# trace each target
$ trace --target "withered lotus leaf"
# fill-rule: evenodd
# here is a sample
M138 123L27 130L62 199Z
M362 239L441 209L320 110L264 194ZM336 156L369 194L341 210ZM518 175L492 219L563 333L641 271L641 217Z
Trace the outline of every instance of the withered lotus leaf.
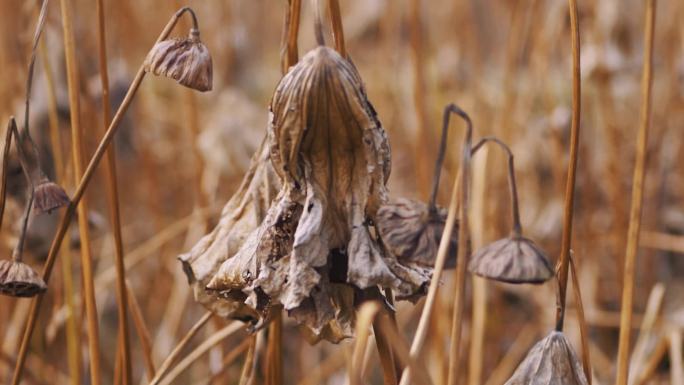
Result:
M57 184L46 179L44 179L35 187L34 208L40 213L50 213L54 210L69 204L70 200L63 188Z
M577 357L563 333L554 330L549 335L539 342L532 348L505 385L587 385L587 380Z
M198 260L209 258L211 268L202 269L202 278L209 296L218 300L239 302L262 322L272 307L283 307L289 315L306 327L315 339L339 340L353 333L355 299L366 290L377 290L378 286L391 288L401 297L409 297L422 292L432 270L413 261L401 261L385 251L373 227L378 210L387 200L386 182L390 172L390 148L385 133L365 93L361 79L352 63L330 48L318 47L308 53L282 78L272 98L268 137L268 157L279 183L280 189L268 208L264 217L254 226L254 218L239 230L229 229L235 221L224 221L187 256L182 257L198 277ZM226 248L227 234L236 239ZM213 256L204 256L211 249Z
M199 40L199 33L196 29L192 29L188 38L180 38L164 40L154 45L148 54L143 64L146 72L150 72L158 76L164 76L175 80L182 85L203 92L212 90L213 72L212 59L207 47Z
M228 291L221 293L206 290L207 285L223 262L235 255L251 231L256 228L264 217L271 200L276 194L279 188L279 182L268 159L268 147L264 140L252 159L251 164L238 190L223 208L219 221L213 231L206 235L187 253L178 257L193 289L196 300L220 316L242 319L258 318L258 315L240 301L245 297L239 289L232 293ZM225 300L232 295L239 300Z
M471 257L469 264L469 271L477 275L494 280L510 283L525 283L540 284L553 277L553 270L545 254L532 240L516 235L498 240L476 251Z
M445 209L438 207L431 211L428 205L423 202L411 199L402 198L382 206L379 210L376 218L378 230L383 242L390 252L400 261L404 261L429 267L433 267L446 221L447 213ZM446 266L452 268L455 264L458 231L456 227L450 238L449 255Z
M18 297L32 297L46 291L47 287L44 281L30 266L18 261L6 260L0 260L0 294Z

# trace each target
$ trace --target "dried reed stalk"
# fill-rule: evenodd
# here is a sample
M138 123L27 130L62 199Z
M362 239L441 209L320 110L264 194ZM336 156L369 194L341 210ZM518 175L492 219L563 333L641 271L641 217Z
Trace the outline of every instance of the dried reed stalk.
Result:
M88 219L87 201L83 198L77 206L78 224L80 243L81 263L88 335L89 368L92 385L101 385L99 330L97 308L95 297L91 248ZM73 2L69 0L60 0L61 8L67 76L71 126L72 164L75 179L74 184L78 184L80 178L83 173L83 148L82 139L84 134L80 122L80 95L79 88L80 80L79 67L76 54L75 38L72 19L73 13Z
M427 159L423 153L431 151L430 133L428 131L430 124L427 110L425 94L426 83L425 79L424 50L422 14L421 8L422 4L422 0L411 0L409 5L410 7L409 17L411 58L412 62L413 80L413 102L415 109L417 127L416 125L415 138L414 159L417 163L415 168L416 172L416 183L422 196L428 194L429 176L424 170L428 170Z
M462 111L453 111L457 113L467 122L468 128L465 137L462 150L461 169L460 203L459 218L459 228L457 258L457 263L455 273L455 293L449 353L449 364L447 382L448 385L456 385L460 368L461 346L461 333L465 303L465 294L466 266L468 265L469 251L469 239L468 206L471 153L472 143L472 124L470 118Z
M451 195L447 218L440 242L432 276L428 290L425 303L421 314L418 326L411 345L410 353L412 358L420 356L424 344L431 318L437 296L437 291L448 253L450 244L450 236L453 232L456 221L457 212L457 208L459 204L459 199L463 197L463 189L461 180L463 177L461 172L454 182ZM455 111L456 106L450 105L445 109L443 117L443 126L449 124L449 117L450 112L454 112L465 118L466 114L459 110ZM401 378L400 385L408 385L411 381L411 377L410 368L406 368ZM471 129L468 118L468 131L471 131ZM461 227L459 227L459 238L461 235ZM459 241L459 245L464 244L464 242ZM469 138L472 134L466 134Z
M339 3L338 0L328 0L328 4L329 12L331 20L332 27L332 31L334 43L335 48L338 52L343 58L347 58L347 54L345 44L342 20Z
M67 244L63 244L60 251L62 257L61 262L62 282L65 305L67 310L66 323L67 355L70 385L81 385L81 367L80 350L81 340L79 323L76 318L76 307L73 299L74 295L72 254ZM39 44L39 52L44 68L47 92L50 140L53 160L57 182L63 185L66 181L66 171L62 146L62 142L57 103L57 99L52 67L45 40L41 40Z
M584 307L582 299L579 281L574 261L574 256L571 251L570 264L570 269L572 280L574 295L577 308L578 321L580 332L582 348L582 363L584 372L588 385L592 385L592 369L589 343L588 330L584 312Z
M105 134L101 140L74 192L72 199L61 220L49 251L43 270L43 280L48 283L57 255L74 213L97 167L113 137L124 115L131 103L145 75L145 69L141 66ZM32 301L31 308L13 374L12 385L19 385L24 367L30 339L36 324L39 309L42 303L43 295L38 295ZM156 41L161 41L167 37L179 19L189 8L182 8L173 15Z
M670 347L670 357L669 355L671 366L671 384L684 384L684 366L682 350L682 332L680 328L675 328L669 333Z
M199 346L190 353L169 371L167 375L163 377L163 381L157 383L161 385L169 385L193 363L212 348L241 329L243 327L242 323L238 321L234 321L212 335Z
M357 313L356 326L356 336L354 344L350 367L350 371L349 375L350 385L358 385L362 384L362 370L364 355L369 337L370 327L375 317L381 308L378 302L372 301L368 301L361 306Z
M565 307L571 245L575 186L579 145L581 100L580 49L580 39L577 0L568 0L571 30L572 62L572 112L570 142L570 155L566 185L563 215L563 229L560 255L558 263L559 299L556 316L556 331L562 331L565 314Z
M638 251L645 177L647 156L648 134L650 123L651 108L653 48L656 0L647 0L646 5L644 32L644 60L641 85L641 103L639 127L636 145L636 159L634 170L630 216L624 265L624 280L622 294L620 332L617 361L616 385L627 385L628 379L630 341L632 322L632 313L636 255Z
M484 358L484 338L487 321L487 281L481 277L473 277L472 294L472 328L468 364L468 385L479 385L483 383L482 376ZM486 148L480 159L473 161L473 196L471 202L472 218L471 223L472 233L471 237L473 248L478 249L484 245L484 237L487 231L485 223L486 214L484 204L488 158L488 152Z
M129 337L128 308L124 259L123 241L119 203L116 164L115 144L113 142L107 152L106 167L106 187L109 210L114 239L115 253L115 264L117 275L117 299L119 330L118 340L120 340L122 367L122 377L124 385L132 385L132 374L131 353ZM102 91L102 101L103 131L108 127L111 117L111 107L109 93L109 78L107 64L105 13L103 0L97 0L98 38L98 46L99 68Z
M142 355L148 379L151 380L154 378L156 371L153 358L152 357L152 343L149 331L147 327L141 310L134 293L128 284L127 285L128 303L130 304L130 308L136 332L140 341Z
M206 312L190 329L176 345L156 372L155 377L150 381L150 385L158 385L171 369L172 365L174 365L183 349L211 318L213 314L210 312Z
M373 321L373 328L375 339L377 349L382 368L383 376L383 381L385 385L397 385L397 379L395 371L395 362L393 352L391 348L391 342L387 337L383 329L386 327L380 319L388 316L381 313L376 315Z

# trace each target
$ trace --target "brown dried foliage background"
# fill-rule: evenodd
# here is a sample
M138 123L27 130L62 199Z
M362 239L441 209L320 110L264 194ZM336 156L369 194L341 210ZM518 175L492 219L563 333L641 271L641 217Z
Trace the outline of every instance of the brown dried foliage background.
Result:
M392 145L392 170L388 194L427 200L439 133L442 106L455 101L470 113L479 136L495 134L510 143L515 154L524 234L538 242L555 261L559 248L570 117L570 46L567 3L543 0L429 1L352 0L341 2L347 46ZM127 276L153 343L152 356L157 366L205 310L192 300L192 292L176 258L216 224L223 204L234 194L267 129L267 106L280 76L280 41L285 1L190 1L199 17L202 37L214 60L214 87L211 93L190 95L171 80L151 77L145 81L116 140L126 254L131 262ZM642 57L643 3L637 0L580 1L582 52L582 126L573 247L578 264L596 383L610 383L614 377L622 270L639 103L639 83ZM654 61L653 115L635 305L635 325L640 326L653 285L661 281L666 287L664 305L649 339L656 346L660 336L683 327L681 293L684 274L684 135L684 2L663 1L658 4ZM555 321L555 283L540 287L487 284L483 354L461 355L480 364L466 366L460 383L502 384L534 343L548 334ZM113 101L117 104L168 16L180 5L174 2L121 0L106 2L109 66ZM0 118L21 115L26 68L37 10L35 2L2 1L0 7ZM113 381L117 327L111 234L102 177L88 191L96 272L103 378ZM68 383L61 274L54 274L27 362L27 383ZM340 384L350 343L309 345L290 321L284 322L284 382ZM101 131L95 11L90 1L76 0L74 6L86 153L91 154ZM485 194L471 199L484 201L480 230L473 236L474 248L507 235L510 223L504 157L493 152L488 156ZM444 383L453 289L452 274L447 270L426 345L425 361L434 383ZM58 0L51 3L44 37L56 87L64 154L69 154L68 107ZM29 302L0 295L0 382L10 377ZM32 130L43 151L50 152L47 119L48 94L43 63L46 57L38 56L32 101ZM16 240L23 201L23 176L11 173L6 223L0 236L3 252L7 257ZM193 383L209 377L220 365L221 357L248 338L240 331L183 373L177 383ZM24 261L37 267L43 262L59 213L34 221ZM444 205L457 168L460 132L453 124L439 201ZM407 341L412 337L421 305L398 303L397 322ZM300 38L301 55L314 46L310 7L305 1ZM575 305L571 297L565 334L580 355ZM143 353L136 333L131 333L135 382L144 376ZM213 382L238 383L244 353ZM472 339L472 285L468 285L464 332L466 344ZM670 382L671 359L665 357L655 369L656 384ZM383 381L374 350L366 377L371 384ZM190 343L195 346L225 323L217 318ZM70 165L62 182L70 194L73 190ZM78 239L75 231L70 246L76 261ZM194 112L198 113L199 133L191 129ZM176 35L183 35L191 23L183 21ZM80 296L75 300L79 320L82 308ZM74 277L80 277L80 266L75 262ZM419 15L411 9L418 2ZM80 280L73 284L80 294Z

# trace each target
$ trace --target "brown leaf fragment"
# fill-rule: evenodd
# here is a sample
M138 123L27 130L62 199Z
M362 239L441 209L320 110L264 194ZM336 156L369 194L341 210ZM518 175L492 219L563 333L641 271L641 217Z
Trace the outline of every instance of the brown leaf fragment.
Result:
M509 283L525 283L540 284L553 277L553 271L544 252L531 240L521 236L514 235L494 242L481 248L472 255L469 264L469 271L483 277Z
M535 344L510 378L504 385L588 385L580 362L562 332L552 331L547 337Z

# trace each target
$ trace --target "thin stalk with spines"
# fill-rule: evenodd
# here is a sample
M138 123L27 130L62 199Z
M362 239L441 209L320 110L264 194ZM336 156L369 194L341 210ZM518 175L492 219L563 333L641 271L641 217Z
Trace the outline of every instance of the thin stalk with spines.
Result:
M470 171L470 163L472 148L472 123L469 116L461 109L453 110L466 121L468 126L463 145L461 157L461 178L459 220L458 246L457 253L457 263L455 273L455 293L449 353L448 385L455 385L457 381L460 368L461 344L461 334L465 304L465 286L467 265L469 254L468 204Z
M562 332L565 314L566 299L572 232L574 200L579 144L581 101L580 43L580 37L577 0L568 0L570 18L572 57L572 110L570 140L570 152L566 185L563 215L563 228L559 261L559 266L557 275L559 286L558 300L556 316L556 330Z
M422 351L437 297L437 293L445 263L449 250L451 235L456 224L459 201L462 196L463 183L461 181L463 175L461 172L457 177L453 184L449 207L445 225L440 242L433 272L425 302L415 334L410 349L410 355L414 359L420 355ZM472 137L472 125L469 118L465 112L455 105L451 104L446 107L444 111L442 126L449 126L450 113L455 113L464 119L467 124L466 140ZM411 383L411 375L410 368L405 368L400 383L402 385L407 385ZM461 231L459 226L459 237ZM459 246L463 242L459 242Z
M77 208L83 287L83 292L86 314L88 337L89 367L91 385L101 385L99 328L93 276L93 265L88 217L87 201L83 198ZM72 20L73 2L69 0L60 0L61 8L67 76L71 129L72 165L74 172L74 181L76 185L83 171L83 146L82 141L83 133L80 121L80 99L79 84L80 80L79 67L76 55L75 37Z
M116 162L115 144L113 143L107 151L107 158L105 162L107 199L114 240L115 258L115 264L117 276L117 298L119 333L122 367L122 381L124 385L132 385L132 370L128 315L128 308L124 260L123 237L121 227L121 220L119 204ZM102 91L102 107L103 131L109 125L111 118L111 110L107 61L105 17L104 0L97 0L98 40L98 49L100 80Z
M43 279L47 283L51 275L58 251L65 236L74 213L97 168L133 99L146 73L143 66L141 65L119 108L114 116L82 176L60 222L56 233L51 245L43 270ZM42 303L43 295L38 295L32 301L31 308L24 332L13 375L12 385L19 385L22 375L28 351L29 342L35 328L39 309ZM181 16L191 8L184 7L173 15L159 36L157 42L167 38Z
M65 332L67 343L67 358L71 385L81 385L81 365L80 352L81 340L79 323L76 317L76 307L74 303L73 266L71 250L67 244L63 244L60 251L63 282L63 289L67 311ZM41 40L39 47L39 53L42 60L46 83L50 139L56 182L63 185L66 181L66 173L57 105L57 100L52 68L45 41Z
M647 0L646 5L644 32L644 56L641 85L641 105L636 147L636 160L634 168L629 226L627 236L627 243L624 264L624 281L622 295L619 342L617 361L616 385L626 385L628 381L630 339L632 324L632 313L636 257L638 250L646 170L648 139L652 101L653 53L656 0Z

